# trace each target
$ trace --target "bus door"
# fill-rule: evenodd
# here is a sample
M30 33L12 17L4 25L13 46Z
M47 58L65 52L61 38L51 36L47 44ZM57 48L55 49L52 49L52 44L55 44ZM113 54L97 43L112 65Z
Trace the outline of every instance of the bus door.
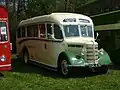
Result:
M50 64L54 61L53 60L52 56L54 47L53 45L54 41L53 43L53 37L52 24L51 23L47 23L46 26L47 36L47 40L44 41L43 49L45 49L43 51L45 56L44 57L44 62L49 65L52 65Z
M6 22L0 22L0 71L3 70L11 70L11 46L9 40L9 34L8 27Z
M59 53L61 50L60 45L61 47L61 44L59 40L57 39L61 39L62 33L61 31L60 33L61 30L59 26L60 25L52 24L47 24L47 37L48 41L46 43L45 51L45 55L48 55L46 56L45 56L45 60L47 64L54 66L56 65Z

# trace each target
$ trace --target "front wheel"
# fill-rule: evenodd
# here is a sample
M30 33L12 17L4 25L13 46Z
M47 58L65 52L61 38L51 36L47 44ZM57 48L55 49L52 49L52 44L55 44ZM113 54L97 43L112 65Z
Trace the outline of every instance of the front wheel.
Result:
M68 62L66 59L61 59L59 63L59 67L57 68L59 68L59 72L64 76L68 76L69 73Z
M94 68L94 72L100 74L104 74L108 72L108 67L106 66L102 66L98 68Z
M108 72L108 67L106 66L102 66L101 69L101 73L104 74Z

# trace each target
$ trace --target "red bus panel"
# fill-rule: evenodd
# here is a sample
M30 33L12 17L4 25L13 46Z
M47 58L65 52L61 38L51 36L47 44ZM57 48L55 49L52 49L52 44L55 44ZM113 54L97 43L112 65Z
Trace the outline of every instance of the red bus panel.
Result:
M11 70L11 46L12 44L10 42L10 33L8 21L8 11L7 10L4 6L0 6L0 71L6 71Z

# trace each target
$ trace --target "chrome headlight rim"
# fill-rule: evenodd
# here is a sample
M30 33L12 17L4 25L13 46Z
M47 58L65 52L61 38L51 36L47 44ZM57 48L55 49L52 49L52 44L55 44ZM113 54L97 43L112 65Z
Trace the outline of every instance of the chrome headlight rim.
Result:
M5 55L1 55L3 56L0 56L0 60L1 62L5 62L6 60L6 59Z
M104 55L104 49L102 47L98 52L102 55Z
M81 54L83 57L85 54L85 49L82 49Z

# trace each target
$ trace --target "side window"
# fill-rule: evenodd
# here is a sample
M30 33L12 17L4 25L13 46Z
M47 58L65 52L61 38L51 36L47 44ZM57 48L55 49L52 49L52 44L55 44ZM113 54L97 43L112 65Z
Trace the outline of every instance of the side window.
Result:
M31 26L27 26L27 37L32 37L32 30Z
M33 25L33 37L38 37L38 25Z
M54 35L55 39L63 39L63 36L62 31L58 25L54 24Z
M23 27L21 28L22 36L23 37L25 37L26 33L25 35L26 31L25 33L25 27Z
M45 38L46 37L45 30L45 24L41 24L39 25L40 31L40 38Z
M52 39L52 24L47 24L47 37L48 39Z
M17 33L17 38L21 38L21 32L20 28L18 28Z

